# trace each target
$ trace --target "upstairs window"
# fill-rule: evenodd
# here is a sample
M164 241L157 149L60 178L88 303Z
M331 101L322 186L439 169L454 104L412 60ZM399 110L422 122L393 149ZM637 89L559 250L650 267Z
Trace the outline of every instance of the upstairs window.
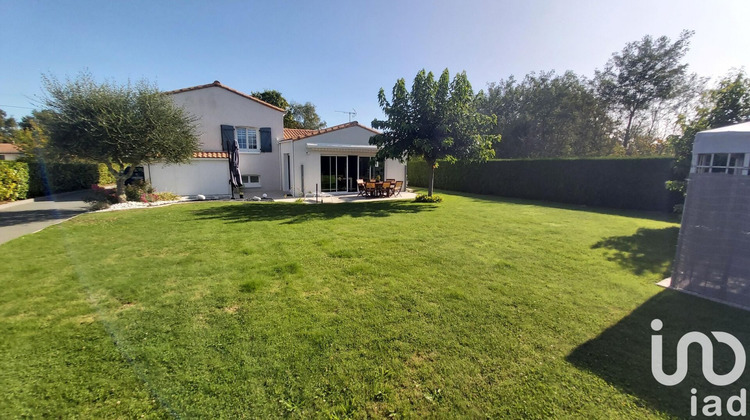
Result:
M249 150L254 151L259 150L258 145L257 129L249 127L235 127L235 133L239 146L240 150Z

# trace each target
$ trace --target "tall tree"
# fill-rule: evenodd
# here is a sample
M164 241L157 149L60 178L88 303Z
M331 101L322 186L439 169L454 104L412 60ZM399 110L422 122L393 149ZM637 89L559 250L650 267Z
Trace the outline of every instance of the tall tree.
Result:
M7 113L0 108L0 143L12 143L14 134L18 127L15 119L11 117L7 117Z
M692 160L692 150L696 132L729 125L750 120L750 78L741 70L726 76L718 82L717 88L704 92L702 104L697 108L695 117L689 120L683 116L682 123L682 134L670 137L669 141L675 152L675 161L672 180L667 185L667 189L686 193L686 184L685 180L688 176Z
M503 141L496 146L498 156L506 158L584 156L601 156L613 154L616 144L613 135L614 125L603 102L596 95L590 83L569 71L560 76L550 71L529 74L519 83L513 78L490 84L480 108L484 113L498 115L498 122L494 132L502 135Z
M284 109L288 109L289 105L288 101L284 98L280 92L276 90L267 90L260 92L252 92L251 95L252 96L270 104Z
M657 101L670 99L679 93L685 84L687 65L681 62L689 47L689 40L694 31L683 31L678 39L673 43L666 35L655 39L647 35L642 40L629 43L620 52L614 53L602 71L597 70L595 78L599 93L623 119L624 128L622 138L622 144L626 152L630 153L630 142L633 135L633 124L639 112L647 112Z
M326 127L326 122L321 120L320 116L317 114L315 106L310 101L303 104L295 102L288 102L279 91L273 90L267 90L260 92L252 92L252 96L278 107L288 110L284 117L284 128L310 129L314 130Z
M384 89L380 89L378 96L380 106L387 118L383 120L374 119L371 126L384 132L370 138L370 144L378 146L377 158L381 159L392 158L403 161L416 157L424 158L430 168L431 173L428 188L428 195L432 196L434 188L434 173L438 160L444 159L453 162L458 160L481 161L494 157L493 141L499 141L499 136L488 134L496 123L496 116L481 114L477 108L478 98L474 94L465 72L458 73L451 82L449 72L446 68L436 82L432 72L427 73L423 68L415 77L411 92L407 91L404 78L398 79L392 90L392 99L388 101Z
M261 92L252 92L251 95L263 101L283 109L287 110L287 112L284 116L283 124L284 128L300 128L294 118L291 112L289 112L290 104L278 90L266 90Z
M196 131L196 119L174 104L172 99L147 82L141 81L135 84L118 85L112 82L98 84L89 73L82 73L77 79L61 82L52 77L44 77L43 82L47 93L44 103L54 114L45 124L50 132L50 145L64 156L105 164L116 180L118 198L125 202L124 183L131 176L136 166L155 162L172 163L186 163L198 149L198 139Z
M289 107L288 115L290 115L292 121L289 127L284 126L288 128L295 128L315 130L327 127L326 126L326 122L321 120L320 116L317 114L316 107L310 101L303 104L294 102L292 102Z

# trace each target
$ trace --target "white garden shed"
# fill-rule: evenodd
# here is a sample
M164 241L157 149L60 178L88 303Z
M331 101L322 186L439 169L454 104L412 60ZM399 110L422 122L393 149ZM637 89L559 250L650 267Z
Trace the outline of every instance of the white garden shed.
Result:
M691 170L673 270L671 287L737 306L750 308L750 122L704 131L697 133L694 144Z

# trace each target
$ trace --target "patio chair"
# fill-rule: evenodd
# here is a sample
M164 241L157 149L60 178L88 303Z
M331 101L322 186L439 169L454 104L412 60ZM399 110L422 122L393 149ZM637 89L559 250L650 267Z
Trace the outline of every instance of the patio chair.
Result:
M368 197L375 197L377 193L376 184L373 182L367 182L365 185L365 196Z
M393 189L393 194L397 195L395 196L400 196L401 190L403 185L403 181L396 181L395 185Z
M381 193L387 197L389 197L391 192L391 183L387 181L385 181L382 186Z
M392 183L392 184L396 182L396 180L394 179L390 179L391 178L384 180Z
M357 179L357 188L358 192L357 196L365 196L366 189L365 188L365 183L363 179Z

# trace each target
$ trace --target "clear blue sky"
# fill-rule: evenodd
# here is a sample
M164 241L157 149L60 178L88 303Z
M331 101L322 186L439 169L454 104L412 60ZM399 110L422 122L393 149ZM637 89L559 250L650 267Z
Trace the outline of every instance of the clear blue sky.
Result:
M447 67L452 73L465 70L476 91L511 75L521 78L529 72L554 69L560 73L568 69L589 77L627 43L647 35L677 37L683 29L695 30L687 60L691 71L715 78L750 63L750 1L701 0L555 1L356 1L301 1L279 0L257 1L45 1L0 0L0 38L4 49L0 67L0 108L18 118L29 113L41 91L42 73L64 78L88 69L97 79L121 82L146 78L165 91L218 81L243 92L277 89L290 101L315 103L320 115L330 126L348 121L348 115L334 111L358 110L357 120L367 125L380 114L376 94L382 86L388 93L398 78L404 77L410 85L417 71L423 68L438 73Z

